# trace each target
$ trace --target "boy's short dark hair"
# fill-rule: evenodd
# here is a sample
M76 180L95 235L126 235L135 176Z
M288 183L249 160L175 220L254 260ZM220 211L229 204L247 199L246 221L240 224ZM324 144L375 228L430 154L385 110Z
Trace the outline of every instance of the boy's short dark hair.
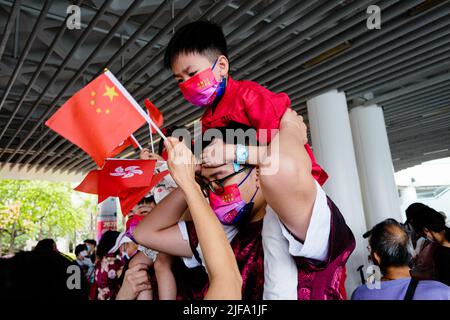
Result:
M206 21L197 21L185 25L176 31L166 48L164 59L164 63L165 67L170 69L173 63L179 54L183 54L196 53L207 56L212 63L220 55L225 55L228 59L228 53L226 40L222 31L221 27L213 23Z

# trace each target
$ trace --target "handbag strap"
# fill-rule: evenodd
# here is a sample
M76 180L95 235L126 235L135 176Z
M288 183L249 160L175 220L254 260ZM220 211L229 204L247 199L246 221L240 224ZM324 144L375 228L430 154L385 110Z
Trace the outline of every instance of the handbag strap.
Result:
M410 301L413 299L415 291L416 291L417 286L419 282L417 279L415 279L411 278L411 279L408 286L407 291L404 298L405 301Z

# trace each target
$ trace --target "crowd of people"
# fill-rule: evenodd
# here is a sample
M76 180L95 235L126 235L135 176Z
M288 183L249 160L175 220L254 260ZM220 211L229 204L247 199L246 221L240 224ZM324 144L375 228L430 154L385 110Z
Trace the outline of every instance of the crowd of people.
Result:
M140 159L157 161L156 171L169 170L169 174L127 214L124 232L106 231L98 242L87 240L75 248L76 261L71 261L47 243L44 247L53 249L47 254L63 258L66 265L76 265L83 273L83 285L77 290L79 296L95 300L115 300L233 299L342 300L347 298L344 284L346 279L346 263L355 248L355 238L339 209L321 187L329 177L317 163L307 141L307 129L301 117L290 108L290 100L285 93L276 94L251 81L237 81L231 78L226 41L220 27L212 23L200 21L188 24L176 31L167 47L164 61L178 82L181 92L189 103L206 108L201 120L203 130L216 129L222 133L229 129L255 129L255 143L243 144L218 138L201 140L202 153L199 158L193 154L190 141L184 141L174 134L165 141L157 154L143 148ZM368 232L370 260L382 271L379 287L374 290L365 283L351 294L352 299L450 299L449 276L450 247L449 232L443 215L422 204L414 204L408 210L405 224L390 219L381 222ZM17 288L18 276L10 273L7 288ZM13 258L11 264L19 264L24 253ZM37 255L35 263L43 263ZM62 294L67 293L65 288L60 288Z

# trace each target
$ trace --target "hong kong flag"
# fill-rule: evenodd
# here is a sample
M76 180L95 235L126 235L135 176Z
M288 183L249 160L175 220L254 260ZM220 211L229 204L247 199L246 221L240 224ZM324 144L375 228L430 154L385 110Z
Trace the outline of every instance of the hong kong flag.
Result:
M82 149L92 157L99 167L103 166L105 159L113 154L113 150L126 140L130 135L144 124L146 115L144 111L110 71L105 71L73 96L46 122L47 126Z
M120 201L122 213L125 215L148 193L156 186L164 176L168 174L168 170L155 175L154 171L156 160L136 160L108 159L101 170L92 170L79 185L73 190L98 195L98 203L100 203L109 197L118 197Z

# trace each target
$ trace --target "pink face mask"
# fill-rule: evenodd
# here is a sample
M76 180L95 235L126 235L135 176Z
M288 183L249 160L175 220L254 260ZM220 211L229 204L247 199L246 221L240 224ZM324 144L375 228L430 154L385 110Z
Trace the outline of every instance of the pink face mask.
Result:
M222 224L228 224L226 225L234 224L236 219L240 212L246 205L245 201L242 200L239 189L237 184L232 184L234 185L225 186L222 194L218 195L212 192L209 193L209 197L210 205L212 209Z
M183 83L179 83L179 87L185 99L192 104L197 106L204 107L211 105L216 97L220 87L221 82L217 81L213 73L212 68L207 68Z

